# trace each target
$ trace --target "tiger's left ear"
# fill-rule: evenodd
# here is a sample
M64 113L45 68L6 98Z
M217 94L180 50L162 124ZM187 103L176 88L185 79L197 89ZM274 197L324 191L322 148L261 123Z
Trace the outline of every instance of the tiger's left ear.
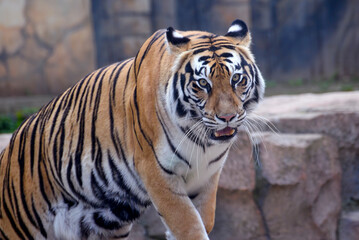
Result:
M171 52L179 53L188 49L188 44L190 40L189 38L185 37L171 27L169 27L166 32L166 36L167 42L170 48Z
M238 45L243 45L247 47L249 47L251 43L251 36L248 30L248 28L244 21L238 19L234 21L233 21L231 25L228 30L228 32L224 35L228 37L229 37Z

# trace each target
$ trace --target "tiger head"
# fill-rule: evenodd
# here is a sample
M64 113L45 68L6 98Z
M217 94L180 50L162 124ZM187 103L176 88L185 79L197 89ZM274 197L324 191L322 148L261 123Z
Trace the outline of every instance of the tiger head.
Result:
M263 97L265 84L261 74L256 64L249 48L251 41L251 36L245 23L240 20L234 20L227 33L223 36L215 35L210 33L197 31L183 32L177 31L172 28L168 28L166 34L168 48L172 55L176 55L172 70L172 74L167 87L167 96L171 105L173 115L177 118L181 128L206 136L209 142L223 143L234 139L239 128L246 120L247 115L252 111Z

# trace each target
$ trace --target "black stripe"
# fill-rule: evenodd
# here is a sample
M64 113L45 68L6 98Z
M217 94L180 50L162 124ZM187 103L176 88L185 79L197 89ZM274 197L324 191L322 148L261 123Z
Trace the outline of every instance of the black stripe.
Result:
M105 174L104 170L102 166L102 162L103 158L102 149L100 142L98 138L96 138L97 146L97 150L95 158L95 168L97 173L103 182L106 186L108 185L108 181Z
M12 188L14 199L15 207L16 211L17 221L19 223L20 227L23 231L27 238L31 240L34 239L31 234L29 230L23 220L21 216L20 210L19 208L17 199L16 194L15 188L13 182L12 184Z
M137 68L137 73L135 70L135 77L137 83L137 77L141 68L142 63L144 59L154 43L162 36L163 32L164 31L158 31L150 41L147 46L141 58L138 69ZM136 57L136 59L135 64L137 60L137 55Z
M133 59L129 59L122 63L122 64L116 73L116 74L113 80L113 86L112 97L115 104L116 105L115 97L116 93L116 86L119 78L119 74L121 73L123 68L127 65L127 63L131 61ZM112 80L112 75L111 73L110 80Z
M127 238L129 236L130 232L128 232L126 233L121 235L117 235L111 237L115 239L122 238Z
M136 110L137 116L137 123L139 127L140 131L144 138L151 148L152 151L158 164L163 171L170 175L172 175L175 173L170 170L165 168L160 162L156 154L155 150L151 141L148 137L144 132L141 125L140 119L140 115L139 108L137 102L137 87L135 87L134 94L134 102ZM135 127L134 128L135 130Z
M114 162L114 160L111 156L109 152L108 153L108 158L111 170L112 176L115 182L124 192L129 198L131 201L137 204L142 206L147 207L150 203L149 201L145 201L145 202L138 198L136 194L132 192L131 188L127 185L125 180L120 170L119 170Z
M8 236L1 230L3 229L0 229L0 239L7 240L9 240Z
M35 158L35 148L36 134L39 121L38 117L35 121L34 126L32 130L30 142L30 169L31 177L33 177L34 164Z
M93 161L95 157L96 143L96 124L98 113L99 107L102 91L102 84L106 71L102 76L99 82L97 89L94 107L92 111L93 111L92 117L91 130L91 144L92 142L91 149L91 156Z
M173 86L172 84L173 90L173 101L176 101L178 99L179 95L177 87L178 77L178 73L175 73L175 74L173 78Z
M209 162L208 166L222 159L223 156L227 153L228 149L227 147L227 149L214 159Z
M187 167L188 165L190 169L191 167L191 166L188 160L185 159L176 149L173 145L170 139L166 129L163 122L162 121L157 111L156 112L157 118L159 119L161 126L164 132L168 143L173 153L181 160L186 163Z
M177 102L176 107L176 112L179 117L185 117L187 114L187 110L183 107L185 106L181 103L180 98Z
M100 82L101 82L104 77L107 73L108 71L108 67L104 67L100 69L100 73L97 75L96 76L92 84L90 85L92 86L90 98L89 105L91 107L93 102L93 98L95 90L95 89L99 90L98 89L96 86L98 80L101 75Z
M93 215L93 219L96 225L102 228L109 230L113 230L121 228L121 224L120 226L119 222L115 221L108 220L103 217L100 212L95 212Z
M232 57L234 56L230 53L224 52L226 53L223 53L219 56L225 58Z
M40 217L41 216L39 216L34 204L33 198L31 196L32 210L34 213L34 215L38 224L39 229L40 227L40 232L45 239L47 238L47 233L43 226L42 221Z
M140 190L141 191L145 194L147 194L146 190L144 189L139 181L136 177L132 170L129 166L128 163L127 159L124 152L121 142L118 136L118 134L114 127L114 120L112 106L110 103L109 107L110 121L111 139L116 151L117 156L118 158L123 160L125 164L126 168L136 182L136 183ZM134 116L133 113L132 113L133 117L134 120ZM132 107L131 106L131 111L132 111ZM124 121L125 123L127 122L125 121ZM140 147L142 147L141 144ZM121 151L121 156L120 154Z
M11 214L7 205L6 201L3 201L4 204L3 207L5 211L5 213L7 216L13 229L17 235L20 239L26 239L25 237L17 226L15 222L15 221L11 215ZM8 194L10 195L10 191Z

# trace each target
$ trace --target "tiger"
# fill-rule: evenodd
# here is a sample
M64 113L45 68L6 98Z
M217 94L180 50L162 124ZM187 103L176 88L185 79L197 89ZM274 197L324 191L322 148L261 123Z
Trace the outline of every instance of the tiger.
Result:
M247 117L264 97L265 82L250 50L251 36L245 21L237 19L230 26L225 36L202 31L181 31L171 28L159 30L146 40L135 57L95 70L31 116L14 132L8 146L0 153L0 239L128 239L133 224L149 206L153 205L167 229L166 234L167 239L187 240L207 240L214 225L216 197L220 174L230 149Z

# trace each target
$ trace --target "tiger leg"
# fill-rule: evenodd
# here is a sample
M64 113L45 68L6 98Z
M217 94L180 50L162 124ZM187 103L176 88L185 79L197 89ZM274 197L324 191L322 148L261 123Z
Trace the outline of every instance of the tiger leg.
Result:
M220 174L221 171L219 171L213 175L206 186L202 189L201 193L198 194L192 201L193 203L196 207L202 219L204 225L208 234L212 231L214 225L215 217L216 201L216 197L218 185Z
M184 189L179 186L180 178L174 174L163 171L158 166L155 158L151 159L147 158L148 159L136 163L138 170L154 205L159 214L174 237L171 239L182 240L209 240L209 239L204 226L200 215L191 201L185 192Z

